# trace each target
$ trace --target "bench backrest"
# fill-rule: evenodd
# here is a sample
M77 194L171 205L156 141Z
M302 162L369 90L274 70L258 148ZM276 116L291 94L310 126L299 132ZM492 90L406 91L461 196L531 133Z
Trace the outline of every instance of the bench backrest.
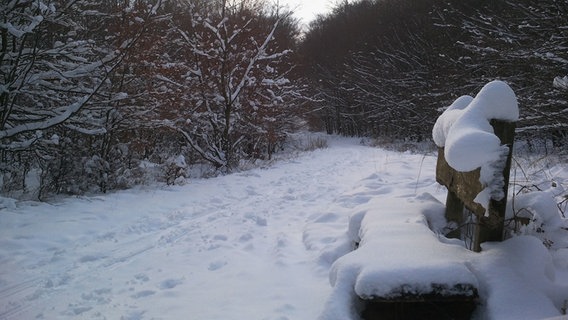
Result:
M480 243L487 241L501 241L503 238L503 233L507 196L509 176L512 155L512 151L515 129L515 123L495 120L491 120L491 124L494 130L495 135L501 140L501 145L508 145L509 152L504 164L499 167L504 167L502 174L504 183L503 190L504 197L499 200L491 199L487 211L479 204L474 201L475 197L486 187L480 184L480 169L468 172L459 172L453 169L446 161L444 157L444 148L439 148L436 172L436 178L437 182L447 187L448 191L448 195L446 203L446 220L455 222L459 225L463 225L463 212L464 206L476 216L476 224L471 245L471 249L475 251L480 251ZM460 236L454 233L453 236Z

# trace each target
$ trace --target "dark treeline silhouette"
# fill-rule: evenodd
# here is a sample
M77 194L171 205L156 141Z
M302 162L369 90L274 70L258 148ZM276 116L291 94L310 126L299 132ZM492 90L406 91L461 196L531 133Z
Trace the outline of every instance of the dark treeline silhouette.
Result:
M312 123L321 125L326 131L350 135L365 135L428 140L432 126L440 112L439 108L447 106L459 95L476 93L486 82L496 79L507 81L517 93L522 115L518 130L520 136L535 136L552 138L557 144L565 140L568 127L567 93L565 86L553 85L555 79L568 75L568 2L552 0L539 1L531 0L511 1L507 0L487 1L460 0L438 1L385 0L379 1L365 0L353 3L343 3L328 16L321 16L312 23L301 46L305 70L315 98L312 103L315 113Z

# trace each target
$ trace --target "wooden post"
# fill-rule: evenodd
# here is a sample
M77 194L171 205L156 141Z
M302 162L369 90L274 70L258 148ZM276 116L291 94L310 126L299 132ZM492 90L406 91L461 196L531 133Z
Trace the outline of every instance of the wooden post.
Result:
M459 198L455 192L448 190L447 194L446 203L445 217L448 222L453 222L457 225L457 229L451 231L446 235L450 238L461 238L461 227L464 221L463 217L464 213L464 205L463 201Z
M489 203L488 216L478 216L478 222L476 226L473 244L473 250L477 252L481 251L481 243L488 241L502 241L503 239L505 213L506 211L507 198L513 147L515 128L515 123L501 121L495 120L491 120L491 124L494 130L495 135L500 138L502 145L508 145L509 151L506 160L505 166L502 173L504 181L503 191L504 197L500 200L495 200L491 199Z
M504 182L503 191L504 197L500 200L490 200L487 217L485 216L486 210L480 205L472 200L486 187L479 182L480 174L480 168L469 172L459 172L450 167L444 157L444 149L439 147L438 154L438 159L436 169L436 178L437 182L447 187L448 191L446 203L446 220L457 223L459 226L463 224L463 211L465 207L473 213L476 217L476 224L472 241L472 250L479 252L481 243L487 241L501 241L503 237L504 222L507 198L509 176L512 154L515 127L515 123L501 121L495 120L491 120L495 135L501 140L501 144L508 146L509 152L504 164L503 175ZM448 234L448 237L454 237L461 238L461 231L457 230Z

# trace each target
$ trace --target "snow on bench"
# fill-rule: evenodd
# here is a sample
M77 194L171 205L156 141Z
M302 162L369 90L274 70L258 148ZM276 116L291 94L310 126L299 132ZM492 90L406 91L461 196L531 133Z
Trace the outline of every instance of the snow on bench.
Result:
M408 200L394 201L381 201L380 196L373 199L351 217L349 231L352 240L358 243L357 249L338 259L332 266L330 274L331 283L334 287L321 319L358 319L356 315L362 314L365 319L374 319L377 311L382 313L382 320L385 315L384 304L422 302L428 299L429 303L459 301L466 303L466 319L472 311L478 297L478 282L465 263L472 253L460 245L441 242L438 235L429 228L426 216L443 216L444 206L430 195L425 194ZM450 317L460 319L460 314L464 312L463 307Z

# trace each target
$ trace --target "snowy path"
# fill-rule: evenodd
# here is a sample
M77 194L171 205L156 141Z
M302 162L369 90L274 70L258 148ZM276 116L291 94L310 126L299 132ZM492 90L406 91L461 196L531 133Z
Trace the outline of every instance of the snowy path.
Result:
M315 220L326 223L325 213L335 210L334 206L349 207L351 201L359 201L365 194L353 194L358 182L372 175L380 177L396 171L398 180L404 171L410 184L404 192L414 192L420 167L425 180L420 186L435 192L437 187L433 178L434 158L398 154L356 145L355 140L342 140L329 148L308 153L295 160L280 163L269 169L260 169L207 180L194 180L185 186L155 191L127 191L104 196L67 200L56 205L28 203L0 211L0 319L224 319L316 319L331 289L328 280L329 266L317 259L321 248L305 239L306 226ZM347 217L340 224L346 225Z

